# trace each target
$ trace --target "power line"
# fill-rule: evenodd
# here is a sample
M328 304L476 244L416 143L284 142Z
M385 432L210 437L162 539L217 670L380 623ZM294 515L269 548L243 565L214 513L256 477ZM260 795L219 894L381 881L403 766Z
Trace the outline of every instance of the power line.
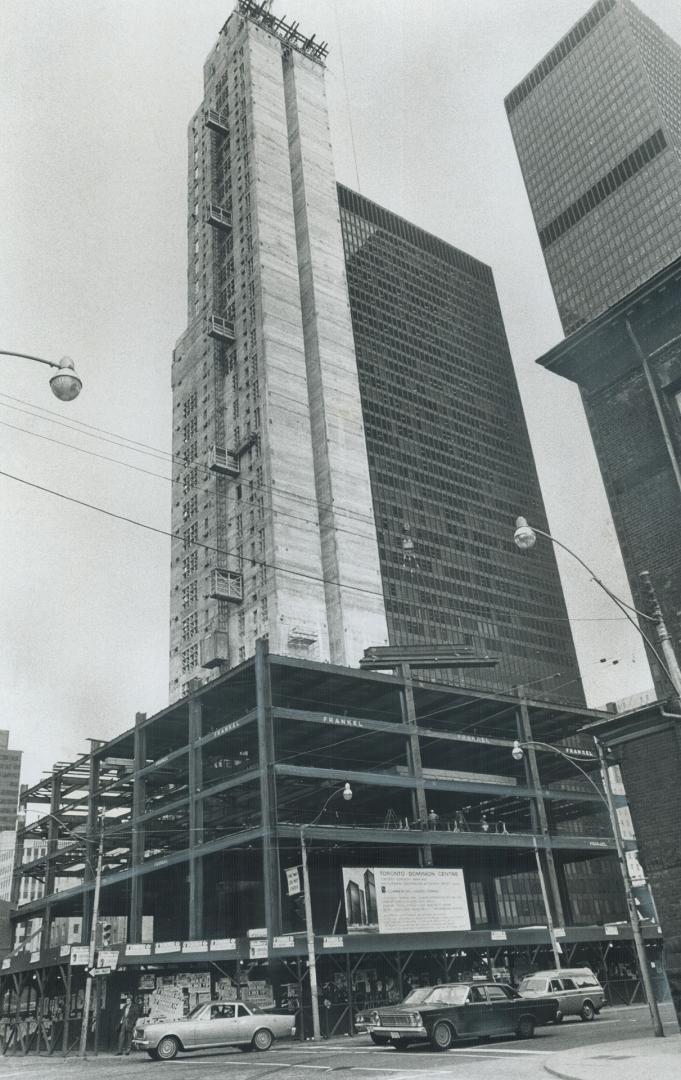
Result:
M1 470L0 475L75 504L170 538L184 541L184 537L180 534L154 526L75 498ZM241 556L236 552L221 548L196 540L192 545L218 554L240 559L244 558L253 565L258 565L285 573L378 597L385 600L384 593L285 568L258 558ZM107 456L96 453L69 443L0 421L0 425L25 433L49 442L65 446L78 452L122 466L176 484L180 481ZM550 616L533 613L527 617L551 623L562 622L625 622L614 617L575 617ZM278 508L275 512L306 524L318 524L311 520ZM336 526L336 530L353 536L364 537L362 533ZM466 614L490 617L486 612L473 610ZM227 500L240 504L241 500L228 496Z
M0 401L0 405L39 420L45 420L81 434L115 445L122 446L126 449L172 463L183 469L199 469L208 477L214 477L212 470L202 462L197 460L188 461L170 452L128 439L126 436L77 421L76 423L90 429L82 432L79 427L66 422L51 410L43 409L49 415L45 417L17 406ZM273 494L286 496L299 501L314 509L330 510L375 527L375 517L336 503L326 503L283 487L257 483L253 480L246 481L252 488ZM37 408L32 403L0 393L0 398L4 397L28 406L32 409ZM113 440L106 437L110 435L114 436ZM99 432L102 434L90 434L90 432Z

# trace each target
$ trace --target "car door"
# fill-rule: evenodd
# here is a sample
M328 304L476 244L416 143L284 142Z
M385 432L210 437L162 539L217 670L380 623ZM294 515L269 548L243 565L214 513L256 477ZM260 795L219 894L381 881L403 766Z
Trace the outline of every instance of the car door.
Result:
M505 1034L514 1033L516 1026L516 1008L511 997L503 986L499 985L488 984L485 988L487 1003L486 1019L484 1035Z
M574 979L569 977L563 976L560 980L562 984L562 992L559 997L560 1009L564 1016L573 1015L578 1015L581 1011L584 996L583 992L578 989Z
M226 1045L238 1041L237 1030L236 1009L234 1003L218 1002L212 1004L206 1008L196 1024L196 1046L211 1046Z
M457 1014L454 1022L457 1033L460 1037L467 1037L476 1038L486 1034L485 1026L487 1019L487 1000L482 986L472 986L469 990L464 1004L456 1010Z
M571 1006L570 995L565 993L564 985L566 981L562 978L555 977L548 980L547 990L546 992L548 996L557 998L559 1009L563 1016L570 1015Z

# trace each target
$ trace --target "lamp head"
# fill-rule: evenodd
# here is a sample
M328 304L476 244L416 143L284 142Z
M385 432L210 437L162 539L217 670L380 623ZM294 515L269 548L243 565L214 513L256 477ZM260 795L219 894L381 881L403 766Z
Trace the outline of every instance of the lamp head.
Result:
M350 784L346 782L343 789L342 796L345 801L350 801L353 797L353 793Z
M75 371L73 362L70 358L65 356L60 360L58 370L49 380L53 394L62 401L71 401L79 395L83 383Z
M523 748L518 740L514 740L513 747L511 753L514 760L519 761L524 758L524 752Z
M516 520L516 529L514 533L514 542L519 549L524 550L532 549L536 542L536 535L534 531L528 524L524 517L518 517Z

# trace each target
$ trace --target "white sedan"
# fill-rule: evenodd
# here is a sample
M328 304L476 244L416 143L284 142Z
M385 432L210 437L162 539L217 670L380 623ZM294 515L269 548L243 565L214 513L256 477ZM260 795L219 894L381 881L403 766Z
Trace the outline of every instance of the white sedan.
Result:
M241 1002L213 1002L197 1006L186 1018L146 1022L142 1017L134 1031L133 1046L147 1052L150 1057L156 1060L171 1060L181 1051L193 1051L234 1045L243 1050L265 1051L270 1048L275 1038L292 1037L296 1034L291 1015L264 1012Z

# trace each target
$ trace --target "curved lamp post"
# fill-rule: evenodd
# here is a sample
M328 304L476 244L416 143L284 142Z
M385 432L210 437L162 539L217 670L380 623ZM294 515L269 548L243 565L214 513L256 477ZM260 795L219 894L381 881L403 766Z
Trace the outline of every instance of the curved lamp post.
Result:
M350 784L346 782L344 786L332 792L315 818L307 824L301 825L300 832L300 838L302 862L303 884L309 980L311 997L313 1028L313 1039L318 1040L321 1036L316 969L316 960L314 934L305 835L306 830L317 823L331 801L341 793L344 801L351 801L353 794Z
M605 757L600 743L596 743L604 787L603 792L588 773L571 757L556 746L533 739L524 741L514 740L511 754L515 761L523 760L525 748L538 749L558 755L568 762L585 777L607 809L616 849L625 894L630 925L634 942L640 975L651 1016L655 1036L663 1038L664 1032L652 985L638 911L632 891L616 810L612 798ZM551 924L550 911L546 898L546 907L549 919L554 955L559 954Z
M528 550L535 547L537 536L544 537L567 552L587 571L593 580L617 606L643 639L655 657L674 691L675 696L681 703L681 670L668 632L647 571L641 573L645 587L650 596L655 614L652 616L628 604L609 589L576 552L552 535L534 526L530 526L524 517L517 517L513 541L520 550ZM664 661L654 645L635 620L628 613L627 609L655 626L660 647L664 657Z
M50 378L49 382L53 393L59 400L67 402L75 399L79 394L82 388L82 381L76 372L73 362L69 357L65 356L58 362L47 360L43 358L13 351L0 350L0 355L24 358L58 369Z

